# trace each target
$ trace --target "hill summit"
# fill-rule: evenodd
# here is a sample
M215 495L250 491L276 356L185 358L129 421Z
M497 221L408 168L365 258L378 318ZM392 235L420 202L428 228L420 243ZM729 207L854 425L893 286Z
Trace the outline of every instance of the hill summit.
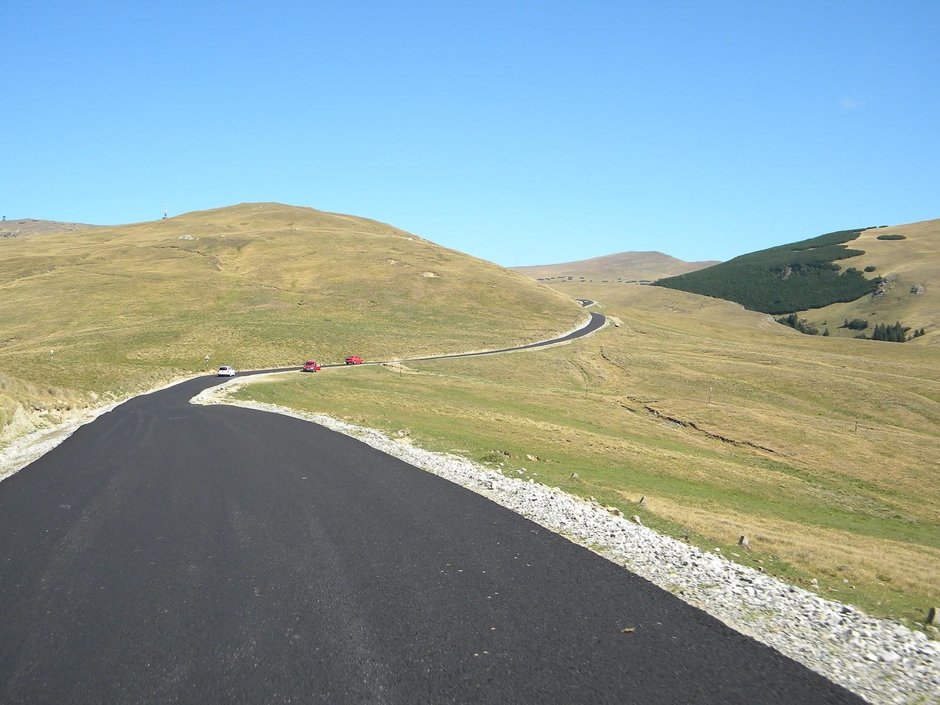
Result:
M0 240L0 322L0 365L11 389L58 388L55 398L108 394L118 397L197 370L227 364L240 369L298 365L310 357L330 363L353 353L371 361L440 352L461 352L535 341L572 328L584 317L576 301L520 274L439 245L395 227L369 219L273 203L254 203L191 213L152 222ZM0 426L15 405L23 400L16 396L0 402Z
M0 238L10 238L57 233L72 232L91 228L100 227L88 224L42 220L28 218L24 219L0 221Z
M570 281L649 282L662 278L692 272L718 264L718 261L686 262L657 251L635 252L631 251L560 264L521 266L512 268L537 280L555 283Z

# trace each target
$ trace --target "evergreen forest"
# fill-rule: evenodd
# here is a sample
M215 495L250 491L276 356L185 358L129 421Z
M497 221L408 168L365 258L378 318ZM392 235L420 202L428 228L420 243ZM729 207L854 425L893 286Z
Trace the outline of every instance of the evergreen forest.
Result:
M711 267L690 273L658 280L656 285L736 302L751 310L772 314L782 314L827 306L832 303L852 301L875 291L881 280L878 276L870 280L855 268L842 269L836 261L864 254L863 250L853 249L845 244L857 238L864 228L834 232L798 242L750 253Z

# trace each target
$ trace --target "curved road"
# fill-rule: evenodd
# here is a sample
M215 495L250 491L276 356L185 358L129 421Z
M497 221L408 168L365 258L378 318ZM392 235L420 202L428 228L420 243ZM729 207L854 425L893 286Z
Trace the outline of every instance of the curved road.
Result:
M569 333L556 338L513 347L475 352L453 354L411 358L401 361L423 361L483 356L528 350L560 344L584 337L602 328L606 323L606 318L602 313L591 312L588 320L584 325Z
M79 430L56 448L0 485L0 703L17 703L630 703L655 704L862 703L860 699L639 578L496 504L351 439L297 419L239 408L193 406L188 399L222 380L206 376L130 400Z
M556 345L572 341L586 336L603 328L607 321L606 316L595 312L591 312L587 321L581 326L563 336L518 346L473 352L414 357L391 360L371 361L360 363L366 365L378 365L392 363L426 361L461 358L487 356L528 350ZM300 370L299 366L274 370L256 371L249 372L246 374L258 374L264 372ZM345 367L343 363L322 364L322 367ZM588 300L580 300L584 308L595 302L583 303Z

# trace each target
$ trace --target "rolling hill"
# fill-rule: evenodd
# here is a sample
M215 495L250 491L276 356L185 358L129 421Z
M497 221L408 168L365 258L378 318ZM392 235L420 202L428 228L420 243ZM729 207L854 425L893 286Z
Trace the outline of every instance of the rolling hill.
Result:
M43 235L55 233L73 232L92 228L101 227L87 224L30 219L20 219L16 220L3 220L0 224L0 238L8 238L25 237L33 235Z
M310 357L336 362L353 353L370 359L482 349L535 340L573 327L584 316L575 301L524 276L372 220L265 202L201 211L160 221L0 239L0 428L25 411L50 414L103 397L120 398L171 379L205 369L204 355L210 355L210 367L228 363L242 369L295 365Z
M0 240L0 424L18 433L44 415L50 423L69 408L116 398L204 369L203 357L240 368L298 364L310 355L328 363L354 353L370 359L483 348L531 340L569 328L584 315L569 295L593 299L615 324L573 345L487 358L420 362L285 376L241 390L242 396L324 413L391 433L402 441L470 457L508 474L562 489L639 516L648 525L824 594L913 624L940 598L940 492L935 481L940 405L940 348L922 345L932 334L904 346L804 336L738 304L667 288L553 280L556 289L372 220L274 204L244 204L148 223ZM866 300L885 314L936 315L938 220L920 224L862 232L850 244L866 253L837 263L885 276L884 294ZM740 535L751 536L749 552L736 548Z
M843 265L881 276L882 284L871 294L849 302L837 303L811 310L803 310L798 313L822 330L828 327L832 335L851 337L859 332L838 327L846 320L860 319L870 321L870 328L861 332L869 334L876 323L892 324L897 321L914 329L925 329L925 337L913 339L914 344L940 345L940 219L898 226L865 230L853 244L856 249L863 250L864 254L845 260Z
M644 282L695 271L718 264L712 261L696 262L686 262L656 251L647 252L625 252L573 262L558 264L514 267L513 269L535 279L555 284L576 281L617 282L621 283Z
M823 332L828 329L830 336L855 337L860 332L842 327L845 320L860 319L870 321L869 334L876 323L893 324L898 321L914 330L924 328L926 334L920 343L933 344L940 339L940 235L940 219L904 225L841 231L744 255L702 271L659 280L657 285L735 302L749 309L774 314L796 313Z

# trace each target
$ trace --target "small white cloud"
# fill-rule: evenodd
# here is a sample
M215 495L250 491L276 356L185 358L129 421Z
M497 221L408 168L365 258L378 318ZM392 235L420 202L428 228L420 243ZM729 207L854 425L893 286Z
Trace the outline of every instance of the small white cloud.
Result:
M840 101L840 105L844 110L851 111L857 110L865 105L864 101L854 97L843 97Z

